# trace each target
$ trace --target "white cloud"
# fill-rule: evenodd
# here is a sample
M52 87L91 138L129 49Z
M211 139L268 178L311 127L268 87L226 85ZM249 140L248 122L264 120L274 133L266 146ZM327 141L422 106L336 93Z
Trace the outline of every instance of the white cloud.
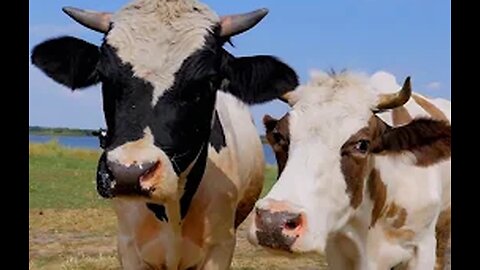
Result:
M430 89L434 90L439 89L443 86L442 85L440 82L436 81L432 82L431 82L426 85L427 88Z

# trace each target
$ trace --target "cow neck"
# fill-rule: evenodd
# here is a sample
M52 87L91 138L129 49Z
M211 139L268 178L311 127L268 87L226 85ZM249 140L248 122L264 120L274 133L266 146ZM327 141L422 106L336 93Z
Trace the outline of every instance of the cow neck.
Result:
M182 178L186 178L184 192L180 200L180 205L181 219L183 220L188 212L192 201L193 197L198 189L200 183L205 171L208 154L208 147L209 139L208 141L203 142L198 153L193 161L181 175ZM163 221L168 221L168 217L167 217L165 208L162 204L157 204L147 203L147 208L152 211L155 215L158 220ZM214 128L216 121L220 121L217 110L215 109L213 114L212 129ZM171 162L176 166L174 158L170 158Z

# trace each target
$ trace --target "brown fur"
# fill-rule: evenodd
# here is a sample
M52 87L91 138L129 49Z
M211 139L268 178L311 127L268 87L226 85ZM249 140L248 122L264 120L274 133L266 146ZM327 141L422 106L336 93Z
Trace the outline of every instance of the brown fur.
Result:
M264 116L263 121L266 131L266 138L274 153L277 161L278 171L277 178L279 177L285 166L288 158L288 153L290 140L289 127L289 116L287 112L280 120L275 119L268 114Z
M387 238L393 242L399 242L410 241L414 238L415 234L415 232L409 229L408 229L386 228L388 229L385 229L385 234Z
M412 93L412 97L416 103L424 109L433 119L438 120L448 121L448 119L443 112L431 103L422 97L418 95Z
M399 241L403 242L404 241L409 241L413 239L415 232L409 229L404 228L407 218L408 214L405 208L398 205L394 202L392 202L386 207L384 209L382 216L385 221L387 226L384 227L385 236L391 241L395 241L395 242Z
M436 237L437 241L436 250L436 263L435 270L443 270L445 266L446 260L446 250L448 246L451 232L451 207L442 211L437 221L436 228Z
M392 117L393 124L394 126L398 126L407 124L412 121L412 117L404 106L403 106L393 109L391 113Z
M236 229L248 216L254 207L256 202L259 198L263 187L264 177L263 173L252 180L252 184L246 190L243 197L238 204L235 214L234 228Z
M370 197L374 204L372 211L372 214L370 226L373 227L378 219L379 219L386 202L387 191L386 187L381 178L380 172L374 168L370 175L368 182L368 189Z
M412 152L417 159L416 166L428 166L434 164L450 157L451 153L451 125L444 121L433 120L426 118L417 118L405 126L394 128L390 128L374 140L372 144L371 152L377 154L400 154L406 151Z
M392 219L391 226L396 229L398 229L404 226L406 222L407 217L407 213L406 209L400 206L399 206L394 202L393 202L384 210L386 211L384 216L387 218Z
M341 148L341 167L347 186L347 192L350 196L350 204L353 208L357 208L363 200L363 191L364 181L369 169L368 167L369 161L368 155L361 154L354 148L357 142L362 139L369 139L368 129L364 128L352 136L350 138Z

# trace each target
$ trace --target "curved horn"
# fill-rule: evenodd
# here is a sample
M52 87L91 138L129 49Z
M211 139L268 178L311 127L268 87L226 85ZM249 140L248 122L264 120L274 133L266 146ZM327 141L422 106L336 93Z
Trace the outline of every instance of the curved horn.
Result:
M220 17L221 32L219 36L226 37L230 37L245 32L253 27L259 22L268 14L269 10L265 8L263 8L248 13L232 15L224 16Z
M279 99L284 102L291 106L292 107L297 103L300 97L299 96L299 90L292 90L282 95Z
M73 7L63 7L62 10L69 16L77 22L86 27L93 30L101 33L105 33L108 31L111 19L112 14L107 12L100 12L85 10Z
M410 77L407 77L400 91L396 92L397 93L384 94L380 94L379 96L379 100L377 104L374 109L374 110L379 111L388 110L386 109L391 109L404 105L410 98L412 91L411 86Z

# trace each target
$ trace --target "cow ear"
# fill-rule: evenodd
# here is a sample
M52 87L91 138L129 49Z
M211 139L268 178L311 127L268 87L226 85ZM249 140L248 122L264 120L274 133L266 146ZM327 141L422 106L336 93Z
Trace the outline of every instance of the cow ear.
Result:
M31 59L32 63L41 70L48 76L57 82L66 86L72 89L83 88L93 85L99 82L99 77L96 68L99 58L99 51L98 47L85 41L69 36L66 36L48 40L34 47L32 52Z
M222 65L222 70L225 76L228 80L228 85L221 90L232 94L247 104L257 104L267 102L279 98L284 94L294 89L298 86L298 77L295 71L290 67L276 58L271 56L264 56L244 57L236 58L225 51L225 56Z
M371 152L375 154L385 155L392 154L400 154L408 152L412 153L415 157L414 163L418 166L428 166L449 158L451 154L451 125L445 121L436 120L425 118L416 118L408 124L400 127L386 129L385 132L380 135L372 141Z
M278 122L278 120L272 117L268 114L265 114L263 118L263 123L265 127L267 133L272 131L276 126Z

